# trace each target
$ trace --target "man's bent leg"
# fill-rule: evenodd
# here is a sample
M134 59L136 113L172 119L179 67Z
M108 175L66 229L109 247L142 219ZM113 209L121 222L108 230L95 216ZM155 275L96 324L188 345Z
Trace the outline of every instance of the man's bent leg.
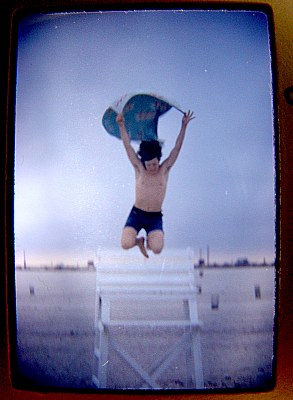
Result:
M123 249L127 250L135 246L136 244L137 231L134 228L130 227L124 227L123 231L122 232L121 244Z
M154 230L150 232L149 233L147 239L147 246L154 254L158 254L161 253L162 250L164 245L164 235L163 231L159 230Z
M145 239L143 237L137 238L137 232L134 228L126 226L123 230L122 234L121 243L123 249L127 250L137 245L144 256L148 258L149 257L145 248L144 243Z

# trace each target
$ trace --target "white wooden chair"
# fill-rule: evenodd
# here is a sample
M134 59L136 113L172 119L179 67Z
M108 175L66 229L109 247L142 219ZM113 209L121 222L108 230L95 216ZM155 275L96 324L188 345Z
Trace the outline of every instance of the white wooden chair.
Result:
M159 389L163 387L160 383L164 378L166 372L171 367L178 356L184 356L187 373L189 374L185 384L182 379L175 380L168 388L189 387L200 389L204 387L200 339L200 328L201 324L198 318L196 297L197 293L192 266L186 267L173 265L162 268L145 263L136 267L121 267L97 266L97 282L95 328L96 329L94 354L93 383L96 388L116 388L115 378L109 378L109 364L114 364L111 355L115 351L136 376L136 380L128 384L128 389L145 388ZM139 361L119 341L119 337L111 332L116 329L132 330L139 329L149 329L155 336L150 343L154 343L161 330L179 330L179 338L150 365L146 366L144 361ZM154 351L153 358L157 356L154 345L150 345L147 351L148 356ZM137 341L140 339L138 334L133 340ZM128 341L134 336L130 335ZM124 382L128 382L125 377ZM140 354L140 358L144 355Z

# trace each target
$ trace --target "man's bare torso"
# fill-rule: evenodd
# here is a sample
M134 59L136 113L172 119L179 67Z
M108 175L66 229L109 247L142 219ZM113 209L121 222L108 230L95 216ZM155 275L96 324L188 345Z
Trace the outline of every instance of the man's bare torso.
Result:
M157 173L153 175L148 173L143 166L135 171L136 173L136 193L135 206L140 209L150 212L158 212L162 210L162 205L165 197L166 191L169 172L162 163Z

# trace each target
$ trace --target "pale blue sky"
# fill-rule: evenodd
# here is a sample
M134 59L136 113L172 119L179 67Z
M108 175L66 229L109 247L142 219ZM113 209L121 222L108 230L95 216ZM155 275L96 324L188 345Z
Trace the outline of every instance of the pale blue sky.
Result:
M25 249L28 260L60 261L70 259L73 263L82 255L87 259L96 257L98 249L110 247L119 248L121 231L134 200L134 173L125 154L121 141L107 134L101 123L103 114L112 102L123 94L136 91L155 92L177 102L183 110L192 109L197 118L190 123L181 154L170 174L168 190L163 209L166 249L192 247L197 252L209 244L211 251L211 261L227 261L245 256L252 260L274 260L274 185L273 126L271 106L271 72L267 20L265 14L256 12L208 11L174 12L162 11L158 12L124 12L38 15L20 22L18 56L16 119L16 161L15 214L16 258L21 261ZM164 140L163 157L168 155L175 141L180 128L182 115L173 108L159 120L159 137Z

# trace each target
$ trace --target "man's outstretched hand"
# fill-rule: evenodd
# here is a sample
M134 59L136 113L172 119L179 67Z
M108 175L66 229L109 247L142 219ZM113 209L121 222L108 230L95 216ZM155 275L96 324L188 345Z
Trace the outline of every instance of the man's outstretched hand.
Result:
M190 121L194 119L195 118L194 113L189 110L188 111L187 113L184 113L184 115L182 119L182 125L186 127Z

